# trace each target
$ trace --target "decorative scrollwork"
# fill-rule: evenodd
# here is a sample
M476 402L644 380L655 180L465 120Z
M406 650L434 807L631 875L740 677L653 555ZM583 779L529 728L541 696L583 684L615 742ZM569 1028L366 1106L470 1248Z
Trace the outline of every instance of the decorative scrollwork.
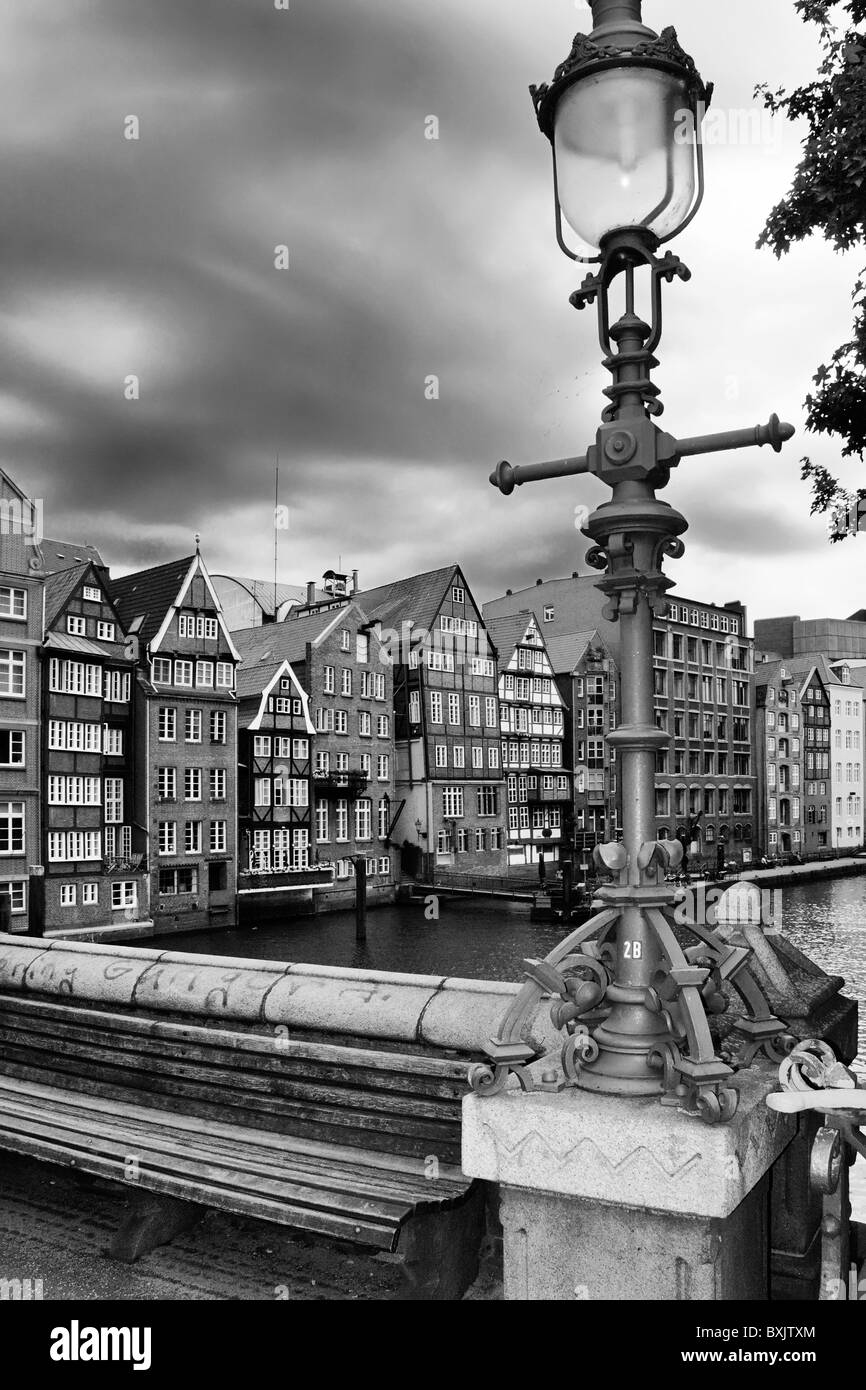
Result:
M600 1053L599 1047L586 1028L580 1028L566 1040L562 1047L561 1058L563 1072L569 1081L574 1082L578 1080L581 1068L584 1064L596 1061Z
M511 1075L516 1077L522 1090L526 1092L534 1090L535 1086L526 1068L519 1066L503 1064L492 1066L485 1063L478 1063L470 1066L468 1073L468 1081L471 1088L478 1095L490 1097L500 1094L506 1089Z
M585 557L586 563L591 567L597 570L606 570L608 566L608 554L606 550L598 545L588 550Z

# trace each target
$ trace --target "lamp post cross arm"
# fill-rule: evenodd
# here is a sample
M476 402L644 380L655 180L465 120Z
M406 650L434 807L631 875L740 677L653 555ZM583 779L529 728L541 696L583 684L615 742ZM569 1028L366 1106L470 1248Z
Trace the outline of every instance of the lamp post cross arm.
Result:
M490 483L506 496L525 483L592 473L611 483L625 479L619 469L632 462L635 452L632 434L620 423L614 428L602 426L596 443L585 455L557 459L539 463L515 466L502 460L490 475ZM690 437L679 440L653 426L648 427L655 441L654 460L641 462L642 471L653 471L659 467L669 470L685 457L769 445L777 454L796 431L792 425L781 422L774 413L767 424L744 429Z

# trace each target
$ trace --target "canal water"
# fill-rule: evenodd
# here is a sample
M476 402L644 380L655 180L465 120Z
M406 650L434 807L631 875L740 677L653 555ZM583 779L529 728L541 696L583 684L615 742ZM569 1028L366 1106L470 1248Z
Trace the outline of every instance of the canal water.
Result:
M366 945L356 944L353 912L328 914L315 918L293 918L249 928L190 933L170 938L170 948L210 954L483 979L520 980L523 957L544 957L563 935L557 925L530 923L527 905L479 899L455 902L440 898L438 920L428 920L422 900L368 911ZM847 992L861 1000L859 1065L866 1072L866 875L799 886L782 891L781 926L787 937L829 973L844 976Z

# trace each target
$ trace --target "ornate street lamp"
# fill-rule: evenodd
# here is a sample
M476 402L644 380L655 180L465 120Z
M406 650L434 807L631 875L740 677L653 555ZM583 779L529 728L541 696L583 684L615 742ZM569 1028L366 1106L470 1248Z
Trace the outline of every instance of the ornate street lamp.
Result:
M600 341L612 382L595 442L585 455L517 468L502 462L490 479L506 496L525 482L590 472L613 491L582 528L594 543L586 560L602 572L598 585L607 597L604 617L622 623L621 660L622 723L606 740L619 756L623 810L623 840L594 850L595 866L613 882L595 895L599 913L557 947L545 961L525 961L527 982L488 1049L492 1064L475 1067L471 1083L479 1093L500 1091L513 1070L528 1088L532 1086L524 1065L536 1055L523 1036L526 1018L543 993L554 993L553 1022L565 1031L561 1080L547 1074L545 1084L640 1096L656 1094L713 1122L733 1115L738 1093L728 1084L736 1066L747 1066L761 1049L778 1061L793 1045L750 974L748 948L722 939L697 920L684 929L673 918L678 895L665 876L682 861L682 845L655 839L655 773L657 753L668 748L671 736L655 724L652 682L652 618L664 616L671 582L662 572L663 557L680 558L687 521L657 495L682 457L769 443L777 453L795 431L773 416L767 426L677 441L653 422L663 409L652 376L662 329L662 283L691 276L678 257L659 248L691 222L704 195L700 119L711 93L671 28L658 35L641 22L641 0L592 0L594 30L580 35L550 84L530 89L540 127L553 146L557 238L566 255L599 265L570 299L578 310L597 302ZM732 1026L740 1051L730 1064L717 1055L706 1015L727 1009L723 983L738 992L744 1009ZM622 276L626 311L610 323L610 286ZM649 323L637 311L638 272L648 273ZM567 245L564 224L583 242L585 255Z

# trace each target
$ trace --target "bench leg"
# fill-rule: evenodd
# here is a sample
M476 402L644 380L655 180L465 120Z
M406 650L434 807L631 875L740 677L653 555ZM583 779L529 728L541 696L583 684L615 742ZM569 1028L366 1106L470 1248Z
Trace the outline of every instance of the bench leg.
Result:
M413 1216L401 1229L397 1251L404 1282L400 1297L412 1301L458 1301L477 1277L481 1246L485 1225L485 1192L479 1183L468 1196L459 1206Z
M155 1248L169 1242L177 1235L195 1226L206 1213L207 1207L171 1197L142 1192L136 1194L134 1210L114 1236L108 1252L110 1257L123 1263L132 1263Z

